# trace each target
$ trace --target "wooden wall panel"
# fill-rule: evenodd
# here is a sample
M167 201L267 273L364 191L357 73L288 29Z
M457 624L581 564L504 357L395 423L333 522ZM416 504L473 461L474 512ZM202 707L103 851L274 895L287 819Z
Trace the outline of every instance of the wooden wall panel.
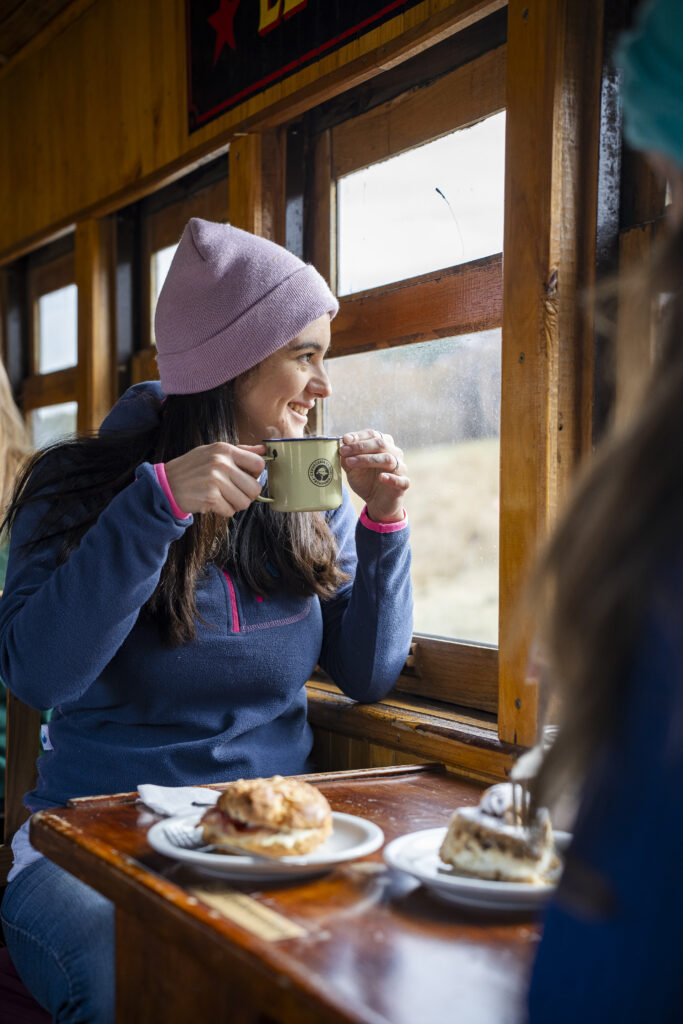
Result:
M20 54L0 71L0 129L4 140L12 140L0 152L0 262L5 262L82 219L103 215L169 181L210 154L215 155L239 133L275 125L409 57L504 5L505 0L427 0L244 103L190 136L187 131L185 90L186 78L184 0L95 0L40 48L36 43L24 57Z

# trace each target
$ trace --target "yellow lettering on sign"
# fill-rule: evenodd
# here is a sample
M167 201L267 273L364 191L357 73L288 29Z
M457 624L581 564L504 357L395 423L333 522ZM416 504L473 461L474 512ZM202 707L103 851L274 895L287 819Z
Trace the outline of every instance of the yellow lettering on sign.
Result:
M278 24L281 18L282 10L282 0L276 0L272 3L268 0L260 0L260 16L258 32L262 35L268 32Z
M284 18L287 18L306 6L308 0L284 0L284 5L283 12Z
M287 19L299 11L306 7L308 0L260 0L260 16L258 32L262 36L274 28L280 23L282 16Z

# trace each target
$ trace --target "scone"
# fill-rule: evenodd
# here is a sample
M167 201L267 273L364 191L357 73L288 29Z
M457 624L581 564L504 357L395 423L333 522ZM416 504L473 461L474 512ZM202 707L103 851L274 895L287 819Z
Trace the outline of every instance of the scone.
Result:
M486 789L478 806L457 809L453 815L439 853L441 860L455 868L458 873L483 879L538 884L546 884L556 881L562 868L562 861L555 848L549 813L545 808L539 809L532 824L526 827L517 822L514 810L512 784L502 783Z
M205 842L219 846L224 845L272 857L280 857L307 854L323 843L332 834L332 815L329 803L320 791L306 782L277 775L270 778L240 779L228 785L214 806L204 814L200 822Z

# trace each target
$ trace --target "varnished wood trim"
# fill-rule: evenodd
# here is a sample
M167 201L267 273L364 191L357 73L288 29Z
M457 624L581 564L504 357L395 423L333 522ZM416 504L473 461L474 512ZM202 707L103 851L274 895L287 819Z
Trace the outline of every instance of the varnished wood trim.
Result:
M229 157L229 208L230 222L234 226L258 235L262 234L262 212L263 200L262 177L262 147L260 134L252 133L235 139L230 146Z
M409 693L420 697L442 701L495 713L497 709L498 695L498 650L493 647L487 647L455 641L416 636L413 657L407 661L407 667L411 672L402 674L396 686L396 691Z
M538 687L533 675L527 679L527 660L533 625L520 619L518 608L528 572L585 445L590 411L591 323L578 317L577 293L590 282L595 259L595 220L600 50L599 30L586 36L585 24L602 25L602 4L586 0L540 0L532 5L523 0L509 0L508 15L506 166L504 245L504 307L502 360L500 532L500 663L499 726L501 739L531 745L538 735Z
M310 207L306 212L306 225L311 234L306 240L306 250L312 263L336 294L336 260L333 248L337 235L335 219L336 215L335 183L332 178L331 165L331 132L327 130L317 136L313 144L312 179L310 190Z
M492 329L502 324L502 254L496 254L463 265L444 269L344 297L340 301L340 310L332 325L333 346L329 356L343 355Z
M115 235L113 217L82 222L77 225L75 240L75 270L78 289L78 356L77 377L78 429L82 431L95 431L115 401L116 359L113 323L115 259L114 255Z
M261 139L262 213L262 236L281 245L286 245L286 209L287 205L286 184L287 131L282 127L269 132L262 133Z
M351 737L357 737L417 756L437 761L463 774L488 782L506 778L521 748L500 741L494 730L459 721L455 714L451 717L415 711L414 704L405 706L397 699L390 698L375 704L358 704L331 688L314 683L308 683L309 720L313 726Z
M503 109L505 104L505 47L500 47L468 63L420 89L412 90L355 118L350 119L332 129L332 175L335 179L471 124Z
M75 366L47 374L30 376L24 381L22 389L22 408L26 413L37 408L76 400L77 376L77 369Z

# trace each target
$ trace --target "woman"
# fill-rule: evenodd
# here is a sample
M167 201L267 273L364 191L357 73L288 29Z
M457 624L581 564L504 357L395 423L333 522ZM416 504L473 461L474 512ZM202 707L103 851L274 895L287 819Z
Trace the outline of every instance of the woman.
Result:
M29 446L26 428L20 413L14 401L11 387L4 365L0 362L0 517L4 517L5 510L9 503L16 475L23 461L29 453ZM0 810L4 804L4 795L6 756L6 694L4 684L0 678ZM9 539L3 530L0 534L0 595L4 587L9 549Z
M277 245L232 227L194 219L186 227L159 299L155 323L161 384L139 384L124 395L102 425L99 438L59 445L32 461L8 514L13 539L6 590L0 609L0 664L17 696L37 706L55 706L36 789L25 798L31 812L84 794L133 790L142 782L177 785L307 771L312 739L306 716L305 683L318 662L347 694L360 701L379 700L394 684L409 649L412 628L408 535L402 501L408 483L401 453L390 437L369 429L344 436L341 454L349 485L367 503L358 523L346 492L341 508L331 513L281 514L254 500L262 491L264 436L303 436L313 403L331 392L324 364L337 302L317 272ZM33 994L62 1021L113 1020L113 929L111 905L33 851L24 830L14 841L15 860L2 910L5 933L16 967Z
M543 600L549 602L543 625L549 676L562 692L563 724L538 781L536 799L545 802L568 780L579 787L580 805L563 879L550 909L532 978L529 1003L531 1024L575 1022L674 1022L683 1014L681 851L683 847L683 802L679 794L683 767L683 473L681 466L683 438L683 7L678 0L659 0L644 7L635 30L624 39L617 55L622 70L626 137L668 175L672 191L668 236L650 274L659 292L668 294L664 336L637 412L603 448L553 538L543 566Z

